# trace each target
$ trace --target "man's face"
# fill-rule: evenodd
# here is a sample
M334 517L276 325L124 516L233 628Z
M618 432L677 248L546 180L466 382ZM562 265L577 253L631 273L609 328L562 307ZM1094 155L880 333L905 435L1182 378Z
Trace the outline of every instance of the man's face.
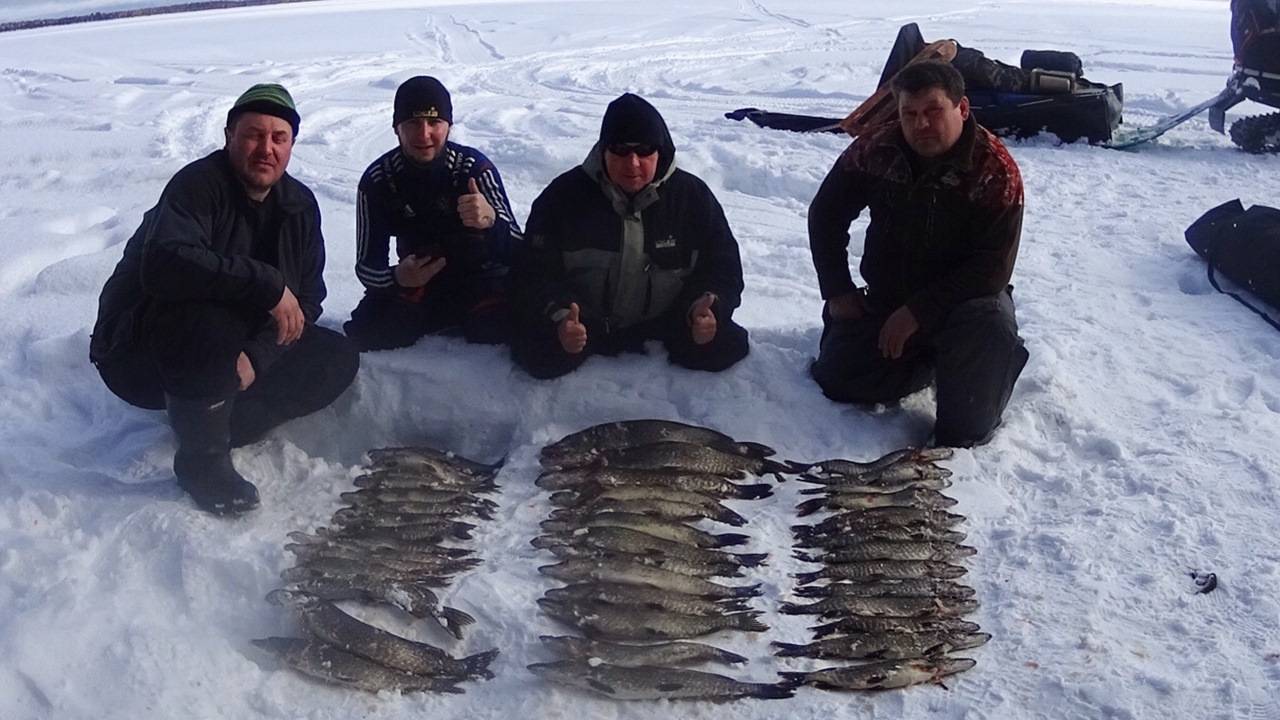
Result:
M930 158L941 156L952 148L960 138L965 122L969 115L969 102L966 96L957 103L953 103L942 88L934 87L915 93L900 93L898 99L898 109L901 127L908 145L921 157Z
M611 182L629 195L634 195L653 181L656 174L659 157L658 147L644 144L616 144L607 146L604 153L605 169Z
M443 151L449 134L450 124L439 118L410 118L399 123L394 129L403 153L413 161L424 164L432 161Z
M291 125L281 118L254 112L247 112L237 117L233 126L225 130L227 152L233 170L250 195L260 199L277 183L285 172L290 159L294 140Z

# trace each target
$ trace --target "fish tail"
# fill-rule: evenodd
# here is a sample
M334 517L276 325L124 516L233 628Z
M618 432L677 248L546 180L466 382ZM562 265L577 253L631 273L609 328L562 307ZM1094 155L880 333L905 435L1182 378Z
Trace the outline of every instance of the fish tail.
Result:
M786 461L778 461L767 459L761 459L762 465L761 474L770 474L775 476L779 482L785 481L785 475L794 475L803 473L810 466Z
M813 614L812 606L808 605L802 605L795 603L784 602L780 604L779 611L784 614L796 615L799 614Z
M759 612L745 612L726 616L733 619L731 627L740 630L750 632L765 632L770 628L758 620Z
M768 558L768 553L760 553L756 554L737 554L734 561L741 567L758 567L765 564Z
M748 658L744 656L717 648L716 659L727 664L744 664L748 662Z
M773 655L780 657L807 657L808 645L777 642L769 643L778 650Z
M819 556L812 553L796 551L792 553L794 558L800 560L807 562L821 562L822 558Z
M816 625L810 628L815 638L820 639L836 633L840 631L840 621Z
M736 485L734 496L739 499L759 499L769 497L773 495L773 491L771 486L767 484L753 484L749 485Z
M450 534L459 539L471 539L471 531L475 530L477 526L473 524L459 521L455 521L450 526Z
M793 697L795 693L795 687L791 685L782 683L756 683L752 685L750 696L763 699L783 699Z
M775 455L776 451L771 447L755 442L739 442L738 446L744 455L755 458L762 459Z
M807 586L794 589L794 594L800 597L811 598L820 598L829 597L831 594L830 586Z
M499 655L500 650L496 648L491 650L464 657L459 660L466 670L466 677L471 678L493 679L494 674L489 668L490 663Z
M790 672L780 671L778 674L783 678L781 685L793 689L799 686L809 683L809 673L801 672Z
M547 520L540 523L540 528L548 533L552 533L567 532L572 530L574 526L570 523L554 520Z
M823 508L828 499L824 498L816 498L803 502L796 506L798 511L798 516L807 516L819 511Z
M799 491L799 494L807 496L824 494L830 492L830 488L827 486L806 488Z
M815 582L822 577L822 571L813 571L815 572L797 573L793 575L799 584L804 585Z
M747 520L739 514L732 510L727 508L722 508L714 514L716 520L736 527L740 527L747 524Z
M540 549L547 549L568 544L564 539L557 537L543 535L535 538L529 542L534 547Z
M740 598L747 598L759 596L762 592L760 582L749 586L735 586L730 588L730 593L731 597Z
M744 534L726 533L713 536L716 541L716 547L720 547L733 546L745 544L750 540L749 536Z
M448 606L441 606L438 617L447 630L455 637L459 639L463 639L462 628L475 623L476 621L474 617L464 612Z

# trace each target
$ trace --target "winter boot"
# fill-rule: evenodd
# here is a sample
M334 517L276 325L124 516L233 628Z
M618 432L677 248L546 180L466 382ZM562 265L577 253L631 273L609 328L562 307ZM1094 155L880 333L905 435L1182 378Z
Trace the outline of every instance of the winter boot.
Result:
M213 514L237 514L259 506L259 495L255 486L246 480L235 470L230 457L229 430L234 400L188 400L166 395L166 402L170 423L179 442L173 465L179 486L191 495L198 507Z

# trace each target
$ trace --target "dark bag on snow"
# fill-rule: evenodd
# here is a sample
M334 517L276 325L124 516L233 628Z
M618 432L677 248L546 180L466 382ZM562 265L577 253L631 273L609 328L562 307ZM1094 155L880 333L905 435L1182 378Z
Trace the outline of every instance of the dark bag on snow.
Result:
M1280 209L1255 205L1246 210L1238 199L1213 208L1187 228L1185 236L1190 246L1207 261L1209 280L1215 289L1231 296L1261 316L1274 327L1280 330L1280 322L1236 293L1223 291L1215 276L1215 270L1274 308L1280 309Z
M1029 71L1037 69L1070 73L1079 76L1083 76L1083 67L1081 59L1078 55L1072 52L1051 50L1024 50L1020 59L1020 65L1023 70Z

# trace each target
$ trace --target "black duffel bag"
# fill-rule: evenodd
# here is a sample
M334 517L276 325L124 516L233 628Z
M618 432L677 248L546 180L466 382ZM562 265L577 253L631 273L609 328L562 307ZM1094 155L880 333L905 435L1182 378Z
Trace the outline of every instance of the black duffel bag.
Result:
M1035 69L1047 70L1071 73L1077 76L1083 76L1083 70L1081 58L1073 52L1049 50L1024 50L1020 59L1021 68L1028 71Z
M1218 284L1214 271L1219 272L1273 308L1280 309L1280 209L1255 205L1246 210L1238 199L1214 208L1195 221L1186 231L1185 236L1190 246L1207 261L1209 279L1214 288L1231 296L1261 316L1274 327L1280 330L1280 322L1236 293L1225 292Z

